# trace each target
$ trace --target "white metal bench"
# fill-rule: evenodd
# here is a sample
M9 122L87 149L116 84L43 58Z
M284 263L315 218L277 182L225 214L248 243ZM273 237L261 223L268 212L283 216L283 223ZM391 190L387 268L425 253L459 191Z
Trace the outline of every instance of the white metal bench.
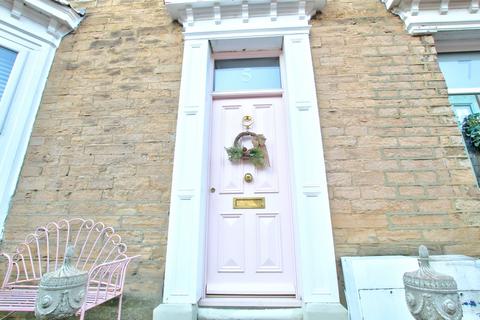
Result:
M23 243L18 246L15 253L11 254L2 253L8 263L0 293L0 311L21 312L34 312L39 283L43 274L53 271L62 266L68 245L75 247L74 265L80 270L88 271L88 288L84 304L77 314L83 320L86 311L119 296L118 319L121 319L121 308L126 270L130 261L138 256L127 257L126 252L127 246L121 242L121 238L111 227L107 227L103 223L90 220L78 219L72 219L49 223L45 226L38 227L33 234L29 234Z

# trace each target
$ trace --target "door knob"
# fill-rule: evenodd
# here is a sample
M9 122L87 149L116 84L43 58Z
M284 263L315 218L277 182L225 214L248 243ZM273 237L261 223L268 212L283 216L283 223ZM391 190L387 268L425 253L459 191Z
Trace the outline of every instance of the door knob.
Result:
M251 183L253 180L253 175L250 173L246 173L244 176L244 181L248 183Z
M215 193L216 189L213 187L211 187L210 190L211 193Z

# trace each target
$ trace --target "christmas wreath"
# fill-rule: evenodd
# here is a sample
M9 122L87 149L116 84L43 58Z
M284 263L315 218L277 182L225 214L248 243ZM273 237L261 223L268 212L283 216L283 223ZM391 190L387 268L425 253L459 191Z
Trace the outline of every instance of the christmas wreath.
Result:
M255 167L260 168L264 167L269 166L269 161L268 154L265 143L266 139L263 134L257 134L249 131L245 131L238 134L234 141L233 147L225 148L228 155L229 160L233 162L237 162L241 160L246 160L251 162ZM247 136L252 137L252 141L253 147L249 149L243 146L240 142L242 138Z

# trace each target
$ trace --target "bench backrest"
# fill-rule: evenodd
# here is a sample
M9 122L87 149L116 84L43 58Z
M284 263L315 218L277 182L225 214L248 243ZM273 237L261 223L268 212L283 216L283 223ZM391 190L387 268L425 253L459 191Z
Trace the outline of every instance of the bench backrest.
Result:
M62 266L67 248L71 244L74 248L74 256L72 260L75 266L80 270L88 271L100 264L125 258L127 248L125 244L121 242L121 237L116 233L112 227L107 227L102 223L77 218L69 220L61 220L57 222L52 222L37 228L34 233L30 234L26 237L25 242L18 246L16 251L12 256L14 266L9 282L26 282L40 279L43 274L49 272L53 271Z

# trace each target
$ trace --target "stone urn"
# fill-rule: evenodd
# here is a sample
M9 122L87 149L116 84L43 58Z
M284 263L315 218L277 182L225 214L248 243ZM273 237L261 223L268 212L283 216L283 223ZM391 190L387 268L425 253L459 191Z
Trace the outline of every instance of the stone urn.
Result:
M430 265L428 249L423 245L419 247L419 270L405 273L403 279L405 290L406 302L410 312L416 320L458 320L463 318L462 306L459 299L456 282L453 277L441 274L432 269Z
M73 265L71 261L74 251L72 246L68 246L63 265L55 271L43 275L40 282L35 309L35 315L37 319L65 319L74 315L82 306L86 297L88 277L88 272L79 270Z

